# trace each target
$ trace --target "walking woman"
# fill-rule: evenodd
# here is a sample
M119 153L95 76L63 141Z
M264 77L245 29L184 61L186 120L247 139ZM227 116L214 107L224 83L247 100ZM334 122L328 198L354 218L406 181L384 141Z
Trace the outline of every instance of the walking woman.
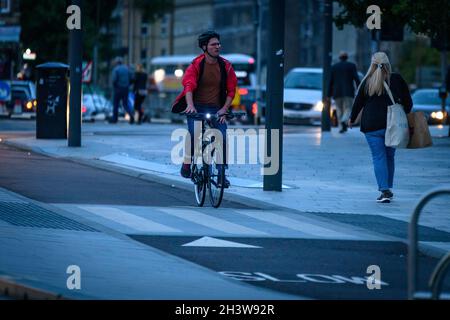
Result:
M138 124L142 124L144 113L142 106L147 94L147 81L148 75L144 70L142 64L136 64L136 71L134 77L134 86L133 90L135 95L134 106L134 110L138 112Z
M360 130L364 133L372 154L373 165L376 178L381 195L377 198L377 202L384 203L389 203L393 197L393 191L392 193L395 167L395 148L385 146L385 137L387 118L387 107L392 104L384 85L384 81L388 85L396 102L403 105L405 113L410 113L412 106L412 102L408 86L403 78L398 73L392 73L390 63L386 54L382 52L377 52L372 57L369 69L365 77L358 88L357 95L354 100L352 110L351 117L348 124L350 128L355 122L361 110L362 110Z

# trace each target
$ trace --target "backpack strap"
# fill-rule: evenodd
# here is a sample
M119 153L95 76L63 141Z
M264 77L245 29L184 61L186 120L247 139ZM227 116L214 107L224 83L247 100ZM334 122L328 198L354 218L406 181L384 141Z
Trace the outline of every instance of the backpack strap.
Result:
M219 55L218 61L220 69L221 76L220 89L220 96L221 108L225 103L227 94L226 90L227 86L227 72L225 64L225 62Z

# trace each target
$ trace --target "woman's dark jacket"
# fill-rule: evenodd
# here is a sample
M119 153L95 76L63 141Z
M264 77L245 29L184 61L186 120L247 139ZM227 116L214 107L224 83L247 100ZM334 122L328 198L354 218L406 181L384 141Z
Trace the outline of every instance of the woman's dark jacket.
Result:
M386 129L387 107L392 104L392 103L386 91L380 96L377 95L369 96L365 89L366 82L366 78L360 85L357 95L354 99L351 116L351 122L354 123L361 109L363 109L362 113L360 130L364 133L384 129ZM392 73L390 79L390 89L396 102L403 105L405 113L410 113L412 106L412 101L408 86L403 78L398 73Z
M134 83L133 92L138 95L138 91L141 90L145 90L147 87L147 73L143 72L136 72L134 78Z

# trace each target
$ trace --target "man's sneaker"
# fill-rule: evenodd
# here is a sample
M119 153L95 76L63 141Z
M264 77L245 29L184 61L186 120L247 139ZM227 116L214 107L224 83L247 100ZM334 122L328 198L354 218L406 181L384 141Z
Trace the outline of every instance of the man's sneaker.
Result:
M394 196L394 194L389 190L387 190L386 193L387 196L392 200Z
M377 198L377 202L380 203L390 203L391 199L389 196L389 193L387 191L383 191L379 197Z
M181 176L185 178L190 178L191 176L191 168L190 164L183 164L181 168Z

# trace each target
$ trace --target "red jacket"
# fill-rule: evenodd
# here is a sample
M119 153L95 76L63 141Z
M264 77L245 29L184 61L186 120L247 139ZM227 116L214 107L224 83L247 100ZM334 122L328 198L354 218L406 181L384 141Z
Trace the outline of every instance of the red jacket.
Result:
M184 88L182 92L177 97L175 101L172 106L172 113L178 113L182 112L186 109L187 105L185 97L186 93L190 91L194 93L197 87L200 74L201 64L205 58L205 54L201 54L194 59L191 64L186 70L182 82ZM226 84L223 86L226 92L222 93L224 97L228 96L234 99L237 84L237 80L236 75L233 68L231 64L228 60L219 57L224 63L226 74ZM221 103L225 104L225 101L221 101Z

